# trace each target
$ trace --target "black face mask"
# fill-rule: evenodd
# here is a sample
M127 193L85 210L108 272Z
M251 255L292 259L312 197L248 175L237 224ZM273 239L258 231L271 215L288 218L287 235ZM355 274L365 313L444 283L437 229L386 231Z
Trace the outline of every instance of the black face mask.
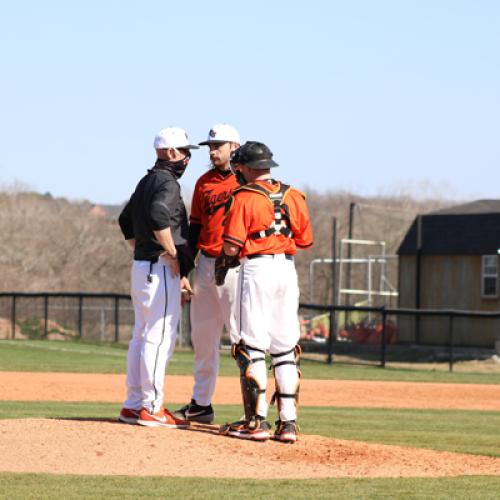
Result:
M188 164L189 158L186 157L185 159L176 161L174 162L169 162L169 169L176 178L179 179L184 173L186 169Z
M176 179L179 179L184 173L191 157L190 151L188 151L184 159L176 161L161 160L157 160L155 167L165 169L170 171L174 175Z

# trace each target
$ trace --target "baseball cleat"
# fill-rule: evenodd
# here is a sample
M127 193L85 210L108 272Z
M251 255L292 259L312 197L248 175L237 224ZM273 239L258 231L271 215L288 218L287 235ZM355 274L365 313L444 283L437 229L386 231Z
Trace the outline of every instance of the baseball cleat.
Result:
M232 423L223 424L219 429L220 434L248 440L260 441L264 441L270 438L270 434L271 426L269 422L262 417L258 416L252 418L249 420L242 420Z
M118 420L124 423L131 424L137 424L139 419L140 410L136 410L127 408L122 408L119 415Z
M151 427L158 427L177 428L181 429L189 427L190 423L188 421L176 418L166 409L162 408L159 412L155 413L151 413L146 408L141 409L137 423L144 426Z
M166 427L173 428L184 429L189 427L190 426L190 422L184 419L178 418L171 413L167 408L164 408L164 414L167 420Z
M192 399L191 402L179 409L173 412L173 417L194 422L210 424L214 421L215 415L213 408L211 404L206 406L198 405L194 399Z
M277 426L273 439L281 442L288 443L294 443L297 441L298 427L295 421L292 420L283 422L279 420L275 422Z

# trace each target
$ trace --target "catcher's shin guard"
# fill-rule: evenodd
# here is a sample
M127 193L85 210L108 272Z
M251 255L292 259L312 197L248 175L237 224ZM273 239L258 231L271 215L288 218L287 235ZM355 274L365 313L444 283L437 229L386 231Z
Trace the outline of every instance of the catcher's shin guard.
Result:
M246 420L248 421L253 417L259 415L266 418L267 412L267 405L265 396L267 381L267 377L265 363L265 352L254 348L248 347L240 341L240 344L232 344L232 356L236 360L240 370L240 381ZM262 366L255 365L257 364L262 363Z
M293 349L284 352L272 354L272 364L275 380L275 392L270 403L273 404L277 401L279 416L281 421L295 421L297 417L297 408L299 396L299 390L301 373L299 363L301 349L298 343Z

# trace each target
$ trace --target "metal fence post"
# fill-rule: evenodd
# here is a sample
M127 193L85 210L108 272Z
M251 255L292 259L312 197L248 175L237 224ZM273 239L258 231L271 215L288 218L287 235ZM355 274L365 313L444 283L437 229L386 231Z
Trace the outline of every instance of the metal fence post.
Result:
M386 357L386 317L387 315L385 310L385 306L383 306L382 309L382 320L381 341L381 355L380 366L385 369Z
M449 372L453 371L454 354L453 350L454 344L454 331L453 327L454 319L454 315L450 313L449 318Z
M48 294L45 294L44 297L44 337L47 338L48 334L48 301L49 299Z
M337 236L337 218L332 216L332 261L331 272L332 306L336 305L337 296L336 277L336 258ZM334 308L330 310L329 319L330 324L329 326L328 353L327 364L333 364L333 344L335 340L335 310Z
M14 294L12 295L11 316L11 338L15 340L15 335L16 315L16 295Z
M115 329L115 342L119 342L119 300L118 296L115 296L114 301L114 309Z
M329 364L333 364L333 346L335 335L335 311L336 310L332 309L329 314L329 327L328 348L328 352L327 363Z
M83 332L83 296L79 294L78 300L79 298L78 309L78 328L79 336L81 339Z

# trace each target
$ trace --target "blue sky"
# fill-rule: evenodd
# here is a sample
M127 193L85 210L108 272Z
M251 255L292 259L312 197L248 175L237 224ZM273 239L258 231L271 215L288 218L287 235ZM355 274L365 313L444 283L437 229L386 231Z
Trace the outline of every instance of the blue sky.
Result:
M435 195L450 199L499 198L500 177L500 2L447 0L262 1L244 2L216 1L84 1L0 2L0 186L22 181L40 192L103 203L119 203L127 199L141 175L154 163L153 137L159 129L173 124L185 128L194 142L204 140L212 124L225 121L238 127L243 139L267 142L280 165L274 175L288 182L320 191L348 190L363 195L410 193L417 196ZM196 151L181 184L190 193L195 181L207 166L207 151Z

